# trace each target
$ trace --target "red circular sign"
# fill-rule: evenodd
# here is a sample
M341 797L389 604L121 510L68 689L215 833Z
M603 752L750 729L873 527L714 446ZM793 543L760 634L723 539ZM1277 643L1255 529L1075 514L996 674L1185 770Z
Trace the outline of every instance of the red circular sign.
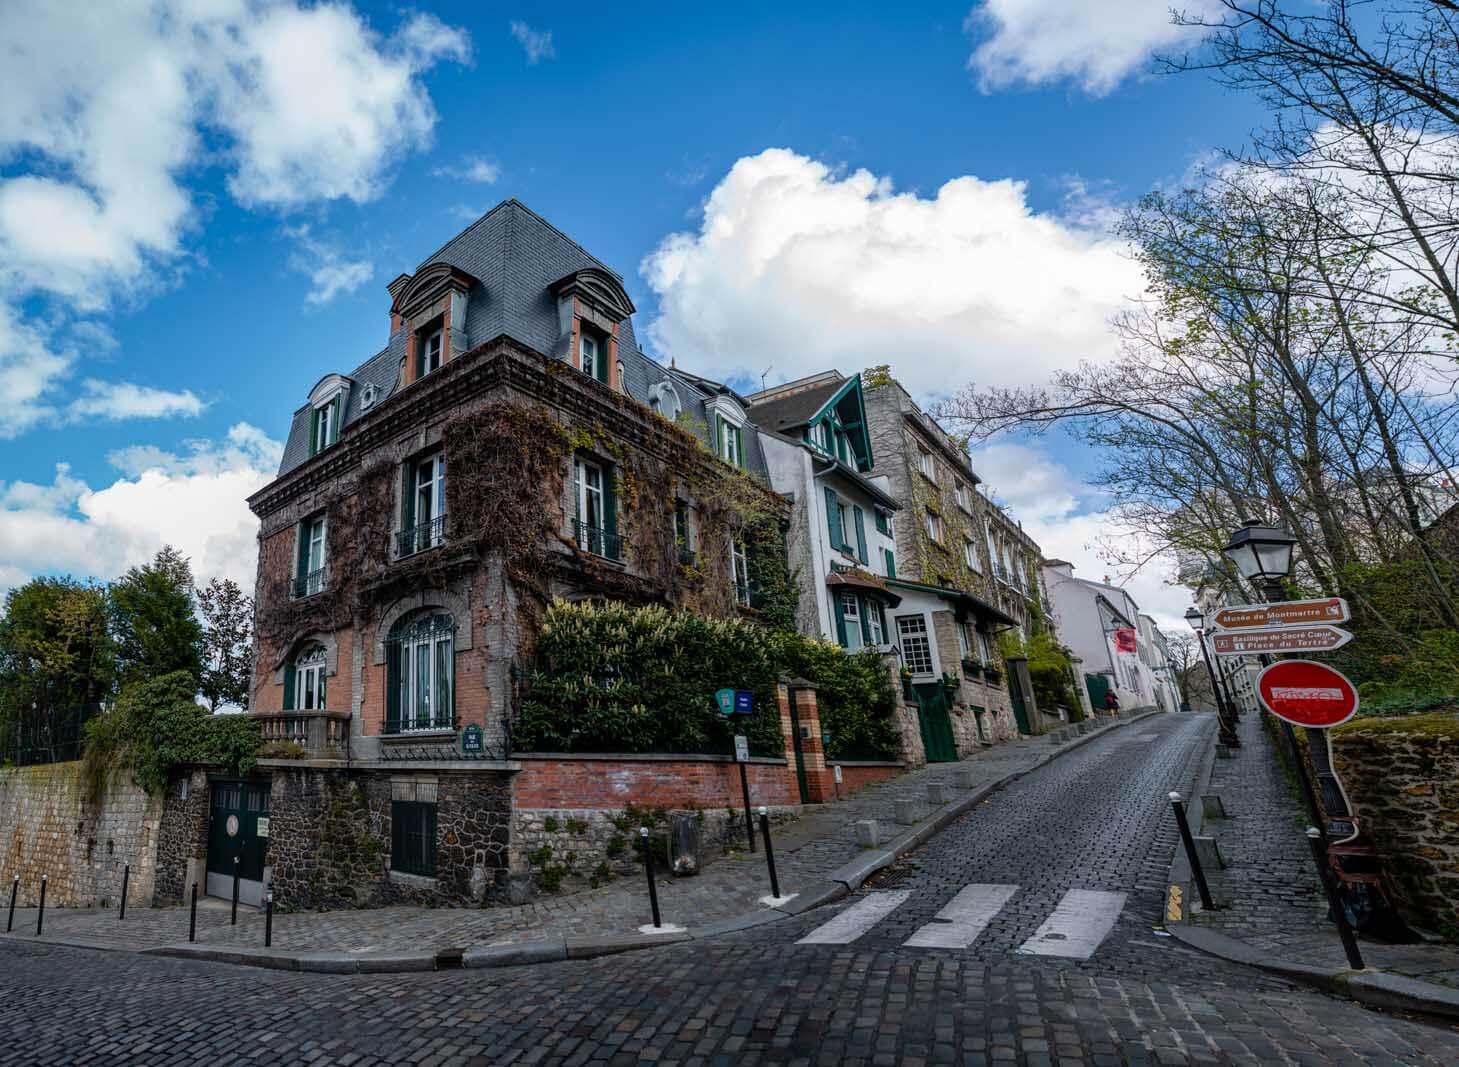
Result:
M1308 660L1295 659L1278 661L1261 671L1257 678L1257 690L1262 703L1275 715L1295 725L1324 728L1337 725L1350 719L1358 709L1359 699L1355 687L1342 673L1324 664Z

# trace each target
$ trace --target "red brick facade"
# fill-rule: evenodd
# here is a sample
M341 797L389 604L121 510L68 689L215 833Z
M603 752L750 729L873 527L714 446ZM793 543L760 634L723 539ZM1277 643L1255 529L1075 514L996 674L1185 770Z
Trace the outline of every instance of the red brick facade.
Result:
M523 767L513 780L514 805L518 808L618 810L626 807L691 809L700 808L740 808L743 802L738 769L730 757L706 756L660 757L624 755L583 756L519 755L514 757ZM774 806L799 804L793 770L778 760L756 760L747 766L752 804Z

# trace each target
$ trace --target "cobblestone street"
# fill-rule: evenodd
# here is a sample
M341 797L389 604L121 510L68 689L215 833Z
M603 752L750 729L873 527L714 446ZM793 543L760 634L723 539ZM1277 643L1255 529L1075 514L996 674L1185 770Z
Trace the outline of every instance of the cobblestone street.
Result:
M1161 882L1176 839L1162 795L1170 788L1189 789L1215 723L1209 716L1167 716L1115 731L1037 770L994 796L845 902L749 932L627 955L490 971L338 976L285 973L9 940L0 941L0 1060L17 1063L512 1063L849 1064L1118 1063L1451 1064L1459 1061L1459 1031L1432 1023L1382 1015L1186 949L1159 930ZM935 920L962 895L995 890L1000 906L952 923ZM1067 907L1076 892L1109 904L1104 924ZM945 948L908 946L927 929ZM1074 945L1093 928L1087 958ZM1069 944L1055 931L1062 913Z

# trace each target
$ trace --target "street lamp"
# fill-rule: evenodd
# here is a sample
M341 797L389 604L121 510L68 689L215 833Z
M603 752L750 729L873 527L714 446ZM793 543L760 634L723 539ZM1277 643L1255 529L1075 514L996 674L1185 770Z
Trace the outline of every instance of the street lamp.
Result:
M1223 553L1237 569L1239 574L1260 591L1269 603L1281 600L1281 581L1290 574L1296 538L1284 531L1264 525L1258 520L1246 520L1232 535L1230 543L1224 547Z
M1213 695L1217 705L1220 742L1230 747L1240 747L1240 740L1235 731L1234 719L1229 709L1227 700L1223 698L1222 681L1216 674L1205 639L1204 624L1204 614L1193 605L1185 614L1184 618L1196 633L1211 683Z

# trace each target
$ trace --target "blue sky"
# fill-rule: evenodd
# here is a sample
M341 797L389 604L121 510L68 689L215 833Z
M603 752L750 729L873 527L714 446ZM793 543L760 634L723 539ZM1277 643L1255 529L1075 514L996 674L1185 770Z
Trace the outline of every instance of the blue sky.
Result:
M1147 77L1151 50L1180 44L1160 1L1110 0L1096 15L1054 0L932 4L742 5L718 12L564 4L541 10L490 3L299 5L293 0L144 3L83 25L27 0L0 11L0 41L16 60L0 78L0 423L0 588L45 571L110 575L171 539L192 554L199 571L252 579L252 531L240 498L265 481L292 411L323 372L350 369L385 343L389 282L502 198L516 195L624 274L652 351L709 374L787 378L834 364L847 372L884 361L922 396L974 380L1013 385L1112 350L1102 321L1139 280L1105 229L1118 205L1179 178L1214 147L1238 144L1262 118L1252 105L1197 77ZM1056 552L1089 566L1102 503L1079 486L1088 458L1059 441L999 444L981 456L984 476ZM77 57L56 67L51 39Z

